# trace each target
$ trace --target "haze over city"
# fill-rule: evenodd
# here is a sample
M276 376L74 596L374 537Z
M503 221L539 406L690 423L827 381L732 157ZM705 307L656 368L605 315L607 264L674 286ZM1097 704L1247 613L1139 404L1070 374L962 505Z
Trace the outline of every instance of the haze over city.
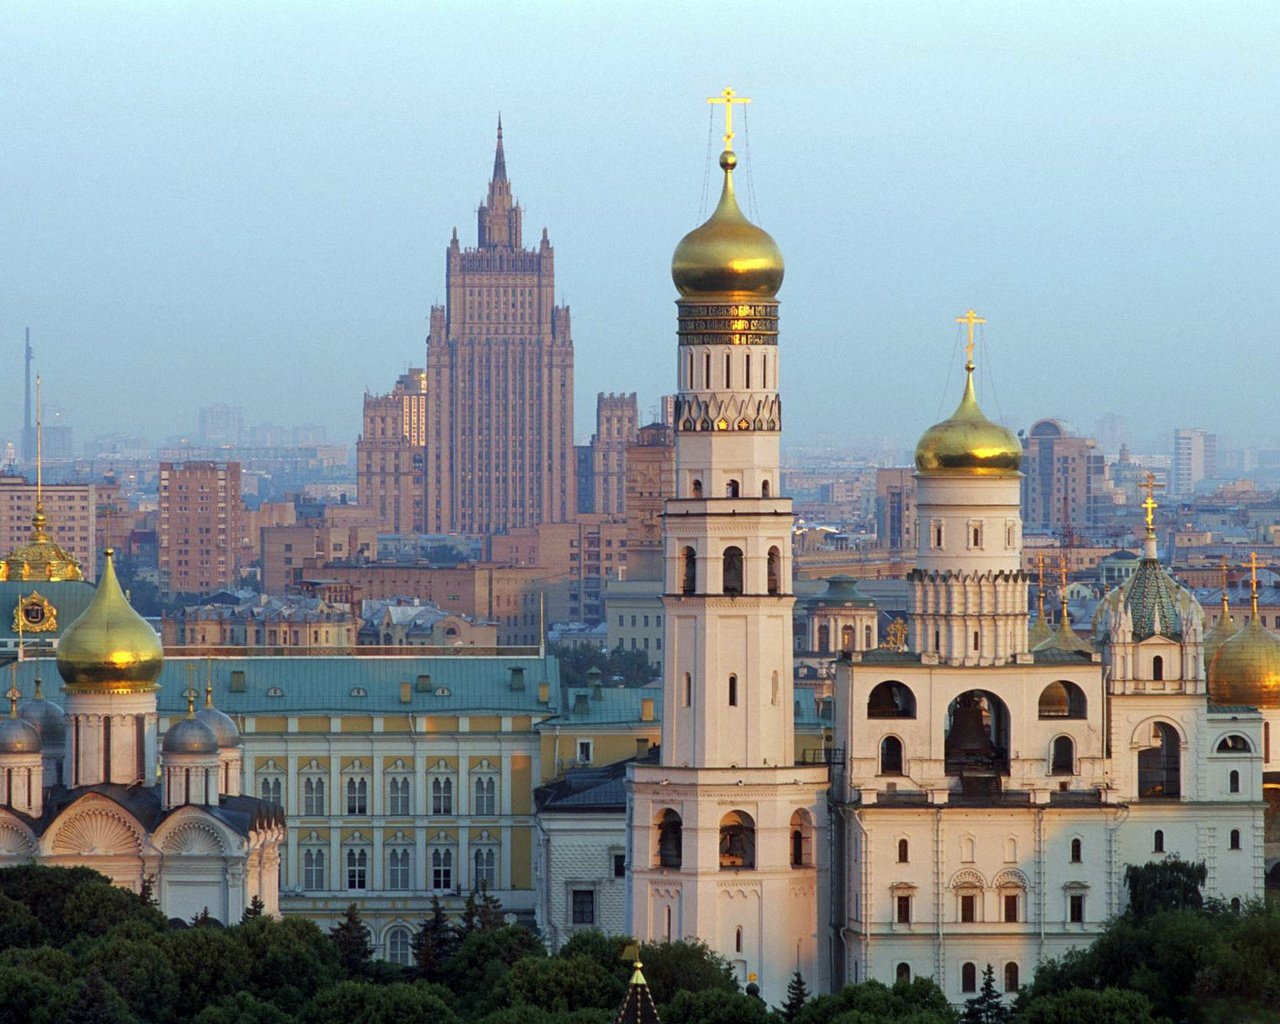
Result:
M595 5L446 5L388 4L54 5L20 2L0 10L4 213L0 321L10 380L19 380L22 328L30 326L49 406L63 409L81 437L122 429L154 439L193 431L195 405L234 401L249 421L320 422L342 443L359 433L360 395L422 361L429 305L443 299L444 250L453 228L471 245L501 110L511 179L532 240L547 225L557 256L559 298L574 311L576 435L589 436L596 391L638 390L643 411L673 387L671 248L714 202L717 139L702 100L728 83L754 99L739 138L748 211L777 238L788 263L782 310L790 439L886 437L905 447L953 398L959 359L954 315L976 305L990 319L978 355L985 405L1011 427L1057 414L1087 433L1104 413L1122 412L1135 442L1166 451L1171 428L1195 423L1243 444L1274 442L1276 429L1262 419L1277 372L1275 262L1280 205L1272 176L1280 154L1280 11L1272 4L1037 4L1034 11L1011 4ZM0 412L8 436L21 424L20 388L7 388Z

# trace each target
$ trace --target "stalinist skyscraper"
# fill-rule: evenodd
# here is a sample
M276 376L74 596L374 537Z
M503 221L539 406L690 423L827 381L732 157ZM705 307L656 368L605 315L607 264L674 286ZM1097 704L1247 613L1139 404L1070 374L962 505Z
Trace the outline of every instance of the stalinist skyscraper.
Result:
M672 260L678 312L676 431L676 497L667 501L664 520L664 708L659 762L633 764L629 778L629 928L644 941L699 937L729 961L744 984L754 975L766 1001L781 1002L790 973L798 968L817 992L826 986L827 936L820 933L818 893L826 875L827 767L795 764L792 668L792 502L779 494L781 417L777 292L783 280L783 258L772 237L746 219L734 198L731 114L736 98L726 89L726 122L723 195L709 220L682 239Z
M545 229L536 250L522 247L522 208L514 201L506 170L501 121L487 201L478 210L478 246L462 249L455 230L447 251L446 306L432 308L427 349L427 424L425 490L427 531L485 534L547 522L568 522L576 508L573 435L573 356L569 309L554 305L554 254Z

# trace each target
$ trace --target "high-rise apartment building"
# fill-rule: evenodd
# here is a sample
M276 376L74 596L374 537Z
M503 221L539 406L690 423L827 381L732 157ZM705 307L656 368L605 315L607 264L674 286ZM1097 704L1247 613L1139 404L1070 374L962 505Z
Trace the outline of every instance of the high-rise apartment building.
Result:
M599 394L597 398L597 430L591 441L592 461L592 482L594 490L593 512L611 516L622 516L626 510L626 484L625 467L627 447L635 441L638 423L638 412L636 393L626 394Z
M424 370L415 368L400 377L391 393L384 395L364 395L363 432L357 443L357 485L358 503L374 512L382 530L393 533L425 532L423 463L425 458L428 379Z
M243 432L243 419L241 407L222 404L200 407L198 420L199 424L199 436L202 444L214 446L237 446L241 443Z
M663 545L662 532L662 517L666 500L675 496L675 453L673 428L663 423L653 423L641 428L635 441L627 448L625 465L628 562L627 575L631 578L661 578Z
M478 210L478 246L462 249L455 231L447 251L445 306L432 307L427 352L426 525L430 533L494 534L504 530L572 520L576 511L573 430L573 356L569 309L554 305L554 254L545 229L535 250L522 246L522 208L514 201L506 170L501 124L487 200Z
M160 463L158 486L159 518L157 536L160 591L167 597L177 594L203 594L234 585L238 575L237 552L243 540L243 513L241 497L241 468L239 462L183 461Z
M909 468L892 467L876 469L875 513L877 532L877 547L892 550L909 550L913 542L912 537L916 488L913 470Z
M1075 530L1092 528L1101 524L1108 510L1114 506L1115 490L1109 481L1105 454L1092 438L1071 435L1061 421L1046 419L1034 424L1023 438L1023 472L1021 504L1024 528L1033 532L1049 532L1064 536Z
M1193 494L1197 484L1204 479L1215 477L1217 468L1217 436L1202 428L1181 428L1174 431L1172 479L1172 494L1180 496Z
M98 540L96 511L99 497L96 486L91 484L46 485L41 488L17 475L0 475L0 551L13 552L26 547L32 538L38 499L42 504L44 519L41 531L74 561L86 580L94 580ZM45 566L32 564L29 578L44 578ZM21 570L15 567L8 578L20 578Z

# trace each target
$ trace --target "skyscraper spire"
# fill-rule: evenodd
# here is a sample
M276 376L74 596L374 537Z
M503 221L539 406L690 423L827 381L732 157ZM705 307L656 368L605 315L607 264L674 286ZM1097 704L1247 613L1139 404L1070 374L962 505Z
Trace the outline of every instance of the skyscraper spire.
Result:
M497 139L492 180L506 182L507 177L503 144L503 133L501 116L499 112L497 131Z

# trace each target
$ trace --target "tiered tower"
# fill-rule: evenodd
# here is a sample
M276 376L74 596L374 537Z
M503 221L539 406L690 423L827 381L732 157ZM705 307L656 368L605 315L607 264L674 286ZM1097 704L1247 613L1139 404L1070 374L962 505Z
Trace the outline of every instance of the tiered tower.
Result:
M827 769L795 764L792 671L791 500L778 496L780 420L777 297L783 276L783 257L771 236L745 219L734 196L731 109L744 100L728 91L712 100L726 106L723 195L709 220L683 238L673 257L672 276L679 292L676 425L676 497L666 502L664 534L664 713L659 763L633 765L630 776L630 928L637 937L653 941L698 936L733 964L742 982L757 980L766 1001L781 1002L788 977L797 967L819 991L825 984L827 948L819 938L818 891L824 880Z

